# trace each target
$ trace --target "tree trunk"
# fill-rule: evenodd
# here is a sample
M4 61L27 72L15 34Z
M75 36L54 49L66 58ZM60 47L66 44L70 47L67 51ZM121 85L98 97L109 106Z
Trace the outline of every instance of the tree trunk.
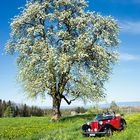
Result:
M54 121L58 121L60 119L61 115L60 108L61 102L61 98L59 97L55 97L57 96L53 97L53 115L52 120Z

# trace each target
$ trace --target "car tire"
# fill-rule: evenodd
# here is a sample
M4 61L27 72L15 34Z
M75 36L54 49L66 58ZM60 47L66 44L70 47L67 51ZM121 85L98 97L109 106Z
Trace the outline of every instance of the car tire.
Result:
M82 127L82 129L85 133L90 127L91 130L91 126L90 126L86 124L85 123ZM89 137L89 134L83 134L83 137Z
M121 122L121 130L125 130L127 125L125 120L122 119Z
M113 134L113 132L111 128L107 128L106 131L106 135L107 137L111 137Z
M90 126L86 124L85 123L82 127L82 130L85 131L86 131L90 128L91 130L91 126Z

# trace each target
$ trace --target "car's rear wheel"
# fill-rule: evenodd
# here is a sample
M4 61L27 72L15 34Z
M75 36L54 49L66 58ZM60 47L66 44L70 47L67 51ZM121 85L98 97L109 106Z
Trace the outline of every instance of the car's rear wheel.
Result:
M113 132L111 128L107 128L106 131L106 136L109 137L113 135Z
M121 122L121 130L125 130L127 125L125 120L122 119Z

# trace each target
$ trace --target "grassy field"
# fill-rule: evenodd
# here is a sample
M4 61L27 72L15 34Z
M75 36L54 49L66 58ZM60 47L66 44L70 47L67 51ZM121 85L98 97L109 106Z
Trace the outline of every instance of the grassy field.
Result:
M84 138L81 134L81 125L89 120L93 120L95 116L93 115L86 115L71 117L64 118L59 122L57 123L51 122L49 117L41 117L21 118L1 118L0 121L0 140L92 140L90 139L99 140L140 140L140 114L133 114L129 115L126 115L125 118L128 124L128 126L126 130L121 132L114 132L113 136L110 138L104 137L88 138Z

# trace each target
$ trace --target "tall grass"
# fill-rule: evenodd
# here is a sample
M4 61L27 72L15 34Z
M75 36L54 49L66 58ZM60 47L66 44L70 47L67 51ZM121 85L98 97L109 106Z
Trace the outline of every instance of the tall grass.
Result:
M140 140L140 123L139 118L140 120L140 114L133 114L125 116L128 125L126 130L121 132L114 132L114 134L111 138L103 137L88 138L84 138L81 133L81 128L82 124L90 120L94 120L95 115L91 115L79 115L71 117L66 117L61 119L60 122L56 123L55 122L51 122L49 117L41 117L21 118L1 118L0 121L0 140L93 140L91 139L98 140Z

